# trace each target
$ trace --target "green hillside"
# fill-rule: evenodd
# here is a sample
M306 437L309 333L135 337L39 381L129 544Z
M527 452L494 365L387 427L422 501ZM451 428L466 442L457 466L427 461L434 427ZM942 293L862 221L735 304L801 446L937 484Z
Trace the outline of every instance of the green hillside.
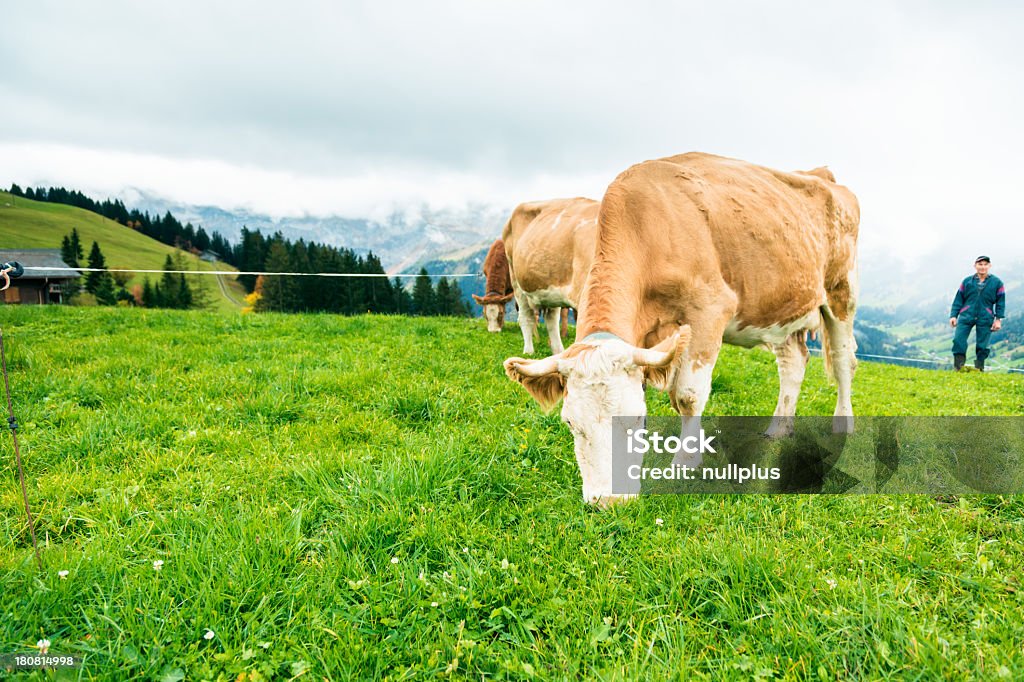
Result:
M31 652L38 639L50 639L52 653L86 657L80 679L254 680L483 679L889 680L1024 679L1024 533L1024 497L1017 495L669 495L645 497L605 512L583 505L571 434L556 414L545 414L502 373L501 361L522 351L518 328L488 335L481 320L327 315L221 315L198 311L0 306L24 461L45 568L35 568L9 437L0 439L0 614L0 652ZM862 362L853 387L858 415L1024 415L1024 376L926 371ZM709 414L770 414L776 401L777 372L770 352L727 348L718 362ZM811 358L799 414L831 414L836 392L825 381L820 360ZM651 389L647 400L653 414L670 414L666 395Z
M80 234L86 256L93 241L98 241L109 268L158 269L163 267L166 256L174 253L175 249L111 220L89 211L67 205L35 201L0 191L0 248L60 248L62 238L76 228ZM207 291L209 300L217 311L240 311L245 289L231 277L221 277L233 301L223 293L215 276L191 276L188 283L194 287L201 287ZM213 264L205 262L190 254L185 254L191 270L235 270L232 266L220 262ZM141 284L144 275L136 275L129 283L129 288L137 283ZM151 281L157 280L161 275L148 275Z

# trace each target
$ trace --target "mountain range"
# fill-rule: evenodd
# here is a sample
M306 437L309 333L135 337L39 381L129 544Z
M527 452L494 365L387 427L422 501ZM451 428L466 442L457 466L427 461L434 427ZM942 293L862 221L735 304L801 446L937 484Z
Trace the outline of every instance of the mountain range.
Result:
M379 217L310 216L276 217L240 209L229 210L213 206L197 206L171 201L134 188L121 194L126 204L155 214L170 211L181 221L202 225L209 232L216 230L231 240L237 240L243 226L269 233L280 231L286 236L376 253L389 273L414 272L424 266L430 274L479 274L489 245L498 236L513 207L473 203L460 208L437 209L425 205L398 207ZM922 244L922 252L909 258L880 249L868 250L862 247L859 257L860 289L859 341L862 347L883 354L923 358L945 358L948 333L948 308L960 280L973 271L974 253L966 253L955 243ZM988 254L993 258L993 270L1007 285L1008 315L1015 316L1017 298L1024 289L1024 243L1002 245L998 252ZM463 278L459 282L465 297L482 291L483 279ZM1024 366L1024 357L1013 357L1013 364ZM1023 355L1014 349L1002 357ZM871 226L862 225L862 232Z
M217 231L236 243L243 227L269 234L280 231L284 236L293 240L300 239L353 249L359 252L373 251L390 273L405 272L422 263L459 251L476 244L489 244L499 235L512 207L500 207L483 204L470 204L460 209L436 209L424 205L395 208L379 218L307 215L294 217L276 217L240 209L228 210L214 206L200 206L171 201L140 190L130 189L121 194L125 204L156 215L169 211L180 221L202 225L207 232Z

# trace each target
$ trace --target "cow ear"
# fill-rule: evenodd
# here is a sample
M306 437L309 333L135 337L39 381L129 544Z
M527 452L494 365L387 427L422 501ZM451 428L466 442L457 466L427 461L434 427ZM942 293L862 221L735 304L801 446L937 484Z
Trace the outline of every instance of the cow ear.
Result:
M476 294L472 294L472 298L480 305L484 305L484 299Z
M514 297L514 293L509 293L501 297L500 302L502 304L506 304Z
M514 357L507 359L504 363L504 369L509 379L522 385L539 404L544 411L548 412L561 400L565 393L565 378L557 369L557 360L553 357L535 360Z
M663 353L670 353L671 357L667 362L657 365L643 366L645 378L650 384L662 390L668 390L670 381L684 358L691 338L691 330L689 326L683 326L678 332L665 339L651 349Z

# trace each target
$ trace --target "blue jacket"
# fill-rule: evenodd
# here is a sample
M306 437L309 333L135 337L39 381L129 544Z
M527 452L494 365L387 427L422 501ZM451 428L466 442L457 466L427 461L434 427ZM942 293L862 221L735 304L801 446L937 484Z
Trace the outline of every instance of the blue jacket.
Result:
M952 303L950 317L959 317L963 321L968 322L991 323L994 317L1002 319L1005 315L1005 287L1000 279L990 274L982 287L977 286L979 279L977 273L964 279L959 288Z

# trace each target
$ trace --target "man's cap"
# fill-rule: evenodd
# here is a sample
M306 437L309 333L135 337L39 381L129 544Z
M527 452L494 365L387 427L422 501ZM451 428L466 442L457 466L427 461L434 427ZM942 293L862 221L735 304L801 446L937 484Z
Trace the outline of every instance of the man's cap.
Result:
M977 263L981 261L991 262L990 258L986 255L981 255L976 258L975 263Z

